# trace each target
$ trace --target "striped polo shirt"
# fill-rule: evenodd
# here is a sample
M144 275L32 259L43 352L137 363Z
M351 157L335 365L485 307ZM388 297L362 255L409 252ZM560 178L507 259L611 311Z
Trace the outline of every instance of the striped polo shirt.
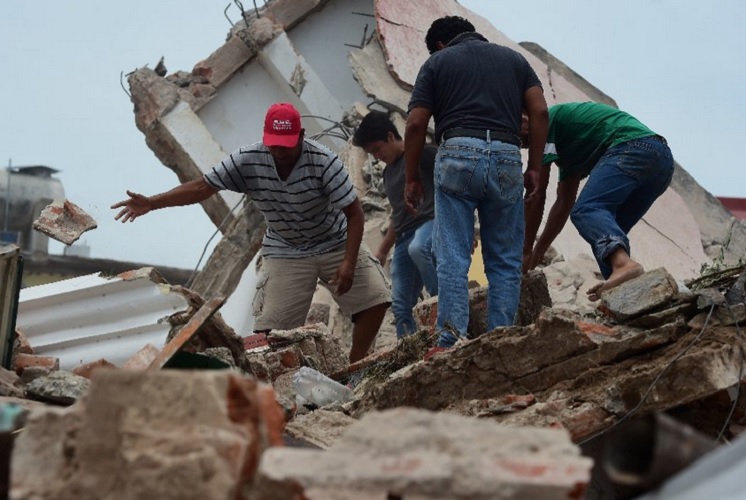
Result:
M248 195L263 214L268 227L262 244L262 255L267 258L300 258L326 253L345 243L347 236L347 220L342 210L356 199L357 195L345 167L337 155L325 146L313 140L304 139L302 154L294 168L286 180L281 180L277 173L272 156L262 142L240 148L231 154L204 176L207 183L219 190L230 190Z

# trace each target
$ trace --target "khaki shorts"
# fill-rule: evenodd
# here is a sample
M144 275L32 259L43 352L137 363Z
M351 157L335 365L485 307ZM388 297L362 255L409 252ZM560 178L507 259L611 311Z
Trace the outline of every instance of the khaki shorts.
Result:
M336 287L330 287L327 283L335 274L345 255L345 246L320 255L295 259L265 259L263 272L257 284L253 305L255 321L254 330L259 331L275 329L291 329L304 325L311 303L318 282L329 290L343 313L353 317L358 313L378 305L391 302L391 285L380 264L365 244L361 244L354 275L352 288L340 297L333 292Z

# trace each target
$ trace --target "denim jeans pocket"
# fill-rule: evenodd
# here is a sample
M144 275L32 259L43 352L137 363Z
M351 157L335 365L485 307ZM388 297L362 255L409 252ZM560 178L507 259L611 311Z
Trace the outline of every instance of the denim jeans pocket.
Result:
M615 164L622 172L639 181L642 181L659 173L660 166L663 161L660 148L657 143L653 144L643 139L644 140L632 140L618 146L619 150L615 155Z
M439 189L448 194L460 196L466 194L470 187L474 173L482 157L473 150L461 147L446 147L440 147L436 159L436 189Z
M513 203L522 197L523 194L524 182L522 170L522 164L519 160L499 159L497 162L497 167L500 195L501 199L509 203Z

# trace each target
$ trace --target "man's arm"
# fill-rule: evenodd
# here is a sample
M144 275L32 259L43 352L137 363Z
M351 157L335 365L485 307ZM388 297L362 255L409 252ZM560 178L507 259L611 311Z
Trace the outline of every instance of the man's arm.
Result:
M414 107L409 113L405 130L405 204L410 212L416 213L423 197L423 188L419 172L420 161L426 137L428 123L432 115L430 109L422 107Z
M349 291L352 286L359 250L362 241L364 225L364 214L360 200L356 197L353 202L342 209L347 220L347 236L345 256L336 273L329 284L336 284L336 295L342 295Z
M149 197L127 190L127 194L130 198L110 206L112 209L123 208L114 218L123 222L133 221L137 218L153 210L175 206L189 205L203 201L219 191L206 182L203 177L180 185L166 192Z
M375 254L375 256L380 262L383 266L385 264L388 254L395 243L396 238L396 234L394 228L393 222L390 218L388 227L384 237L380 244L378 249Z
M539 187L537 195L530 198L525 199L524 203L525 207L525 234L523 254L523 271L525 272L529 270L535 239L542 220L545 206L546 194L550 176L550 164L544 166L540 169L538 183Z
M574 176L558 182L557 193L557 198L550 211L544 229L533 250L529 269L532 269L538 265L549 247L563 228L567 221L575 202L580 181L580 177Z
M524 92L524 101L526 112L528 116L529 135L528 156L528 165L527 170L524 176L524 182L526 190L526 199L530 199L539 194L540 185L539 181L542 164L544 149L547 137L548 129L548 111L542 88L538 86L533 86Z

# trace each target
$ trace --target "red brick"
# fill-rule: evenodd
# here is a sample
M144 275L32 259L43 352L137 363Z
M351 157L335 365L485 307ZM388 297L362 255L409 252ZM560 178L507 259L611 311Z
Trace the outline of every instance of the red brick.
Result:
M532 405L536 403L535 395L531 394L523 395L508 394L501 398L501 403L514 406L516 408L525 408Z
M101 369L105 369L116 368L116 365L104 359L99 359L99 360L88 363L75 367L72 371L73 374L84 377L85 378L90 379L94 371Z
M25 336L19 328L16 328L14 342L13 351L16 355L18 353L29 354L34 354L33 349Z
M151 344L147 344L124 363L123 367L124 369L133 370L145 370L159 354L160 350Z
M597 334L611 336L615 335L616 333L615 329L602 324L597 323L580 321L576 321L576 325L579 331L587 335L590 334Z
M59 370L59 359L47 356L43 356L21 353L17 353L14 358L13 363L13 368L19 376L23 372L25 368L34 367L40 367L52 370Z
M301 359L297 350L295 349L287 349L279 352L280 362L283 367L290 368L295 368L300 367Z

